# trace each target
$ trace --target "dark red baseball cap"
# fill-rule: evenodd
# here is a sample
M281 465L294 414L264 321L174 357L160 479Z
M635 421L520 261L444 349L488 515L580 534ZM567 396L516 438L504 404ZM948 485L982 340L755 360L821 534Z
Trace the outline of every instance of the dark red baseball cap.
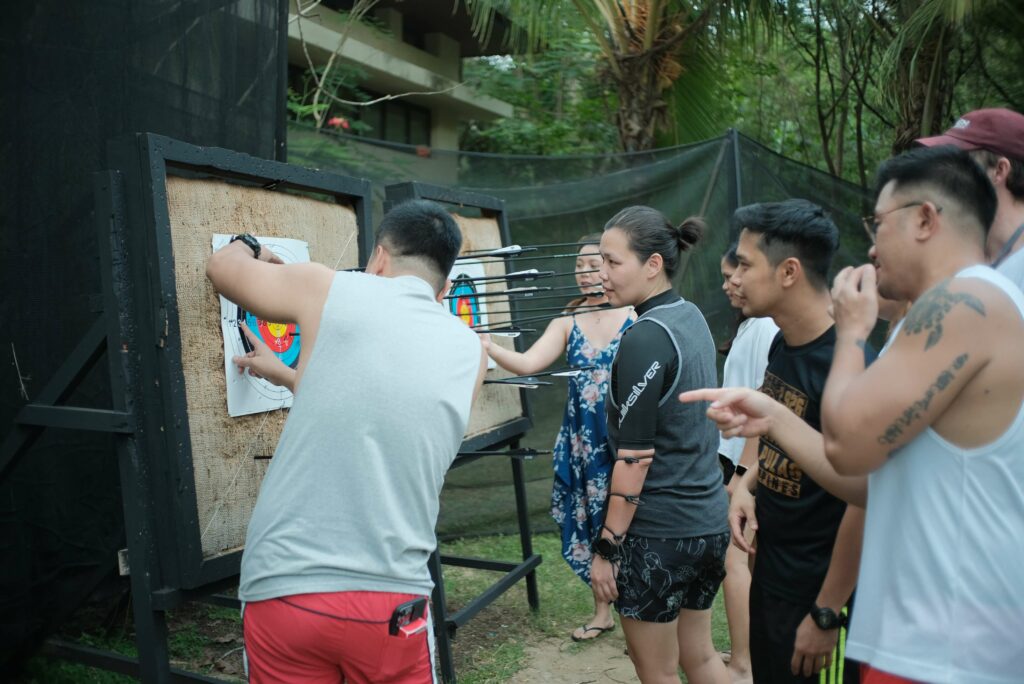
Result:
M973 111L960 117L955 124L942 135L917 139L916 143L926 146L953 145L964 150L972 150L983 149L1005 157L1024 162L1024 115L1005 108L992 108Z

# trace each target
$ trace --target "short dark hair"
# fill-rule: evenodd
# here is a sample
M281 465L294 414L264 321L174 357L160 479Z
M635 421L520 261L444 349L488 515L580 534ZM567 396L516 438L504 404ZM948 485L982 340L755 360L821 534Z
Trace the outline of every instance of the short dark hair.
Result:
M882 163L878 170L876 182L876 198L890 181L895 183L895 190L902 191L916 187L927 187L937 192L946 200L954 202L975 217L984 235L988 233L994 218L997 206L997 199L994 187L982 167L966 152L950 145L915 148Z
M1005 157L1009 161L1010 169L1006 184L1007 188L1016 200L1024 202L1024 161L1009 157ZM972 158L986 170L994 168L1000 159L1005 156L985 149L969 151Z
M733 215L734 231L738 234L745 229L760 236L759 247L774 267L791 256L799 260L812 286L819 290L827 286L828 273L833 257L839 246L839 231L835 224L822 207L803 199L792 199L784 201L753 204L738 208Z
M661 255L666 275L671 279L678 270L681 252L688 250L699 241L705 230L704 220L698 217L689 217L678 226L673 225L661 212L650 207L637 205L625 208L619 212L606 223L604 230L619 228L627 235L630 250L636 254L641 262L646 262L649 257L656 253Z
M437 270L442 283L447 279L462 246L462 234L457 224L449 212L433 201L419 199L404 202L394 207L384 216L376 235L376 243L384 245L394 257L420 257Z

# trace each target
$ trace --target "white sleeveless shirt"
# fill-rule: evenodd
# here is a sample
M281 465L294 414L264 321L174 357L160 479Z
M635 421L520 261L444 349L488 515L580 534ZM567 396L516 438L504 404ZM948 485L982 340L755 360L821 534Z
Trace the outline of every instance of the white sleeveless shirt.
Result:
M894 675L929 682L1007 684L1024 680L1024 404L1009 428L997 439L984 447L964 449L950 443L929 428L891 455L884 465L869 476L868 504L862 557L847 656ZM1012 282L985 265L966 268L955 276L979 278L999 287L1011 298L1024 318L1024 296Z
M481 355L479 337L438 303L425 280L411 276L389 278L357 273L337 272L322 313L315 345L250 520L241 566L239 597L248 602L304 593L364 591L429 594L433 586L426 561L436 547L435 528L443 479L460 446L468 421Z

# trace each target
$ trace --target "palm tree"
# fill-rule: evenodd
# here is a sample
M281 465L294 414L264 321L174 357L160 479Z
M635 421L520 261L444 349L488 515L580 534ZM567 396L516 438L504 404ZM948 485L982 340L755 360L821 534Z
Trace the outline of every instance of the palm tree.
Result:
M738 2L721 0L463 0L474 19L474 31L486 42L493 26L495 13L500 11L522 30L512 34L512 49L542 47L548 39L580 25L594 36L604 57L607 77L619 95L616 122L622 148L626 151L646 150L654 146L656 131L667 123L666 94L686 70L693 72L714 63L711 59L685 59L707 49L726 31L745 24L754 15L771 25L773 2L769 0Z
M917 137L937 134L946 128L950 119L953 90L961 74L953 62L953 55L972 57L979 46L971 44L978 39L969 28L994 21L1017 26L1018 37L1024 28L1024 17L1018 0L875 0L869 12L873 24L890 43L881 64L882 82L888 84L886 92L890 105L897 115L892 149L895 154L907 149ZM978 108L978 103L968 109Z

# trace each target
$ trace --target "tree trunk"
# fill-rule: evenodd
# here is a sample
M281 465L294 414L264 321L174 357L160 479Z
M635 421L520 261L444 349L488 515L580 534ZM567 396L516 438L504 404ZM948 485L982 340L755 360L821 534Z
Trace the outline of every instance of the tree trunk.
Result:
M623 151L630 152L648 150L654 148L656 124L665 115L666 103L662 100L657 81L657 76L648 59L640 58L628 58L619 61L621 78L614 79L619 101L616 122Z
M894 131L893 154L898 154L910 148L917 138L941 133L947 118L947 103L950 99L948 91L951 81L948 76L948 32L946 26L936 23L918 44L907 44L900 55L897 77L896 92L899 117ZM903 21L921 2L908 2L901 5L901 10L907 12Z

